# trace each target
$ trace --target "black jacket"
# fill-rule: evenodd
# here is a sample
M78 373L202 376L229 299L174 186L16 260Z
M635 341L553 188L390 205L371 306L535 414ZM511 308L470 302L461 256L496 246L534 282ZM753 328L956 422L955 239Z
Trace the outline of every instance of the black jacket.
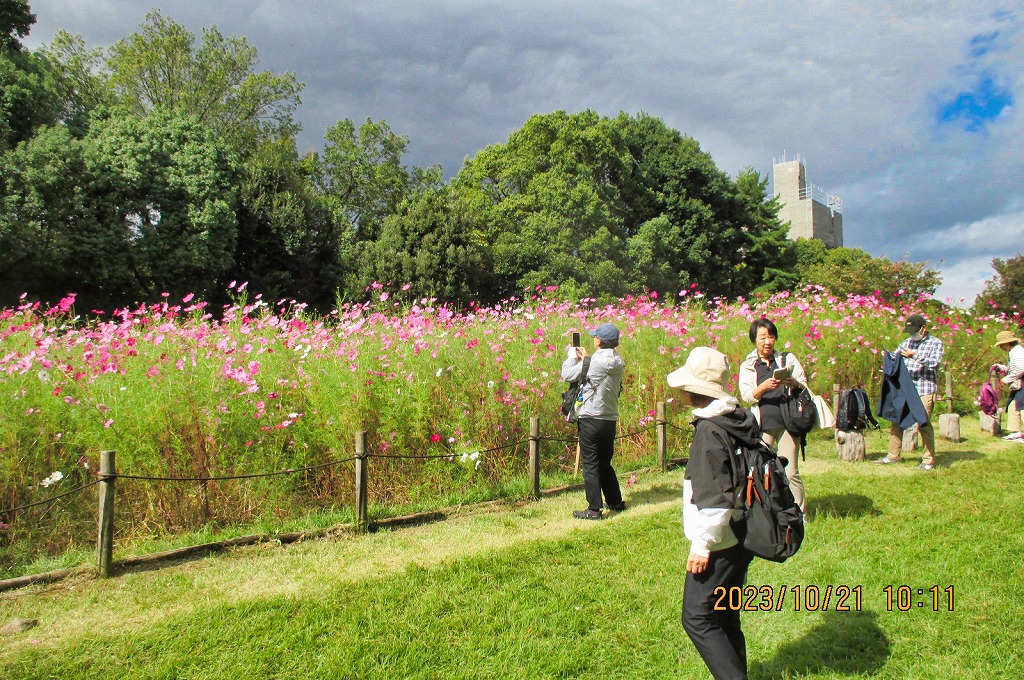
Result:
M692 501L699 509L712 508L733 508L737 486L743 481L734 478L734 470L738 468L730 463L729 456L735 455L736 444L732 438L747 446L754 446L761 438L761 431L752 412L745 408L737 407L733 412L709 418L697 418L693 421L694 433L684 479L690 480L692 487Z

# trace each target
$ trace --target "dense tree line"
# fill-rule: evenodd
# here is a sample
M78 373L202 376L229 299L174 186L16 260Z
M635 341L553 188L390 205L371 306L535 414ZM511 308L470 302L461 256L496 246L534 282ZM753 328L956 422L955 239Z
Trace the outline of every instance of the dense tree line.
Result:
M382 121L340 121L325 132L322 152L298 154L294 116L304 86L293 75L259 71L257 50L243 38L225 37L214 27L197 36L160 12L151 12L140 30L105 51L88 49L80 38L61 32L46 47L30 52L21 43L35 21L26 0L0 0L0 304L9 304L23 292L50 301L74 290L83 308L107 308L192 291L216 301L231 280L246 281L269 298L295 298L325 310L341 299L361 299L373 280L409 285L404 294L458 302L498 300L537 286L559 286L563 294L602 298L648 289L673 293L696 282L705 293L731 297L819 282L839 292L933 291L939 282L935 270L915 263L893 263L847 247L828 252L820 242L790 242L765 178L749 168L730 179L695 141L647 114L550 113L533 116L504 143L483 148L446 182L439 167L411 168L402 163L409 141Z

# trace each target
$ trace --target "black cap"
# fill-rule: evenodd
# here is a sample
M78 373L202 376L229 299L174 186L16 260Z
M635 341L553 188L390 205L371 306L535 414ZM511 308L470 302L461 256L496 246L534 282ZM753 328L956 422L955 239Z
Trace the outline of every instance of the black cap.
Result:
M927 324L927 320L921 315L917 314L913 314L906 319L903 332L909 334L917 333L921 328Z

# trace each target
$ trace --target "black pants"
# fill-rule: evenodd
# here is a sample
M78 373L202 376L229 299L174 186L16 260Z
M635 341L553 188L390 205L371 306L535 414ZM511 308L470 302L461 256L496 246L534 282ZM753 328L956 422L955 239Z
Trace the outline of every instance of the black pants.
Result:
M614 470L611 465L614 449L614 443L617 421L603 420L591 418L580 418L578 422L582 469L588 509L600 511L602 507L602 492L608 507L616 507L622 505L622 497L619 483Z
M739 545L723 550L711 552L707 569L701 574L686 573L682 611L682 626L716 680L738 680L747 678L747 669L745 639L741 629L739 609L729 609L729 602L742 604L742 597L729 598L729 588L743 588L752 553Z

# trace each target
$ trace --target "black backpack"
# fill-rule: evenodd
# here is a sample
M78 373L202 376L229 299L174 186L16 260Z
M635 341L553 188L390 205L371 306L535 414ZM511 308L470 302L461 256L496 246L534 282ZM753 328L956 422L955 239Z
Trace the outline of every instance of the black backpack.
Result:
M736 455L731 457L744 516L742 520L733 522L733 529L741 543L756 556L775 562L783 562L800 550L804 535L804 516L792 493L782 460L770 446L761 441L754 447L744 446L734 439L737 446ZM745 466L746 471L738 470L739 465Z
M870 427L878 429L879 425L871 412L868 396L865 390L861 388L852 388L843 391L840 396L838 411L836 415L836 422L835 427L837 431L862 431Z
M582 369L578 380L570 383L568 389L562 393L562 404L560 410L567 421L572 422L576 420L575 416L578 412L577 405L582 386L586 382L590 366L591 356L586 356L582 361Z

